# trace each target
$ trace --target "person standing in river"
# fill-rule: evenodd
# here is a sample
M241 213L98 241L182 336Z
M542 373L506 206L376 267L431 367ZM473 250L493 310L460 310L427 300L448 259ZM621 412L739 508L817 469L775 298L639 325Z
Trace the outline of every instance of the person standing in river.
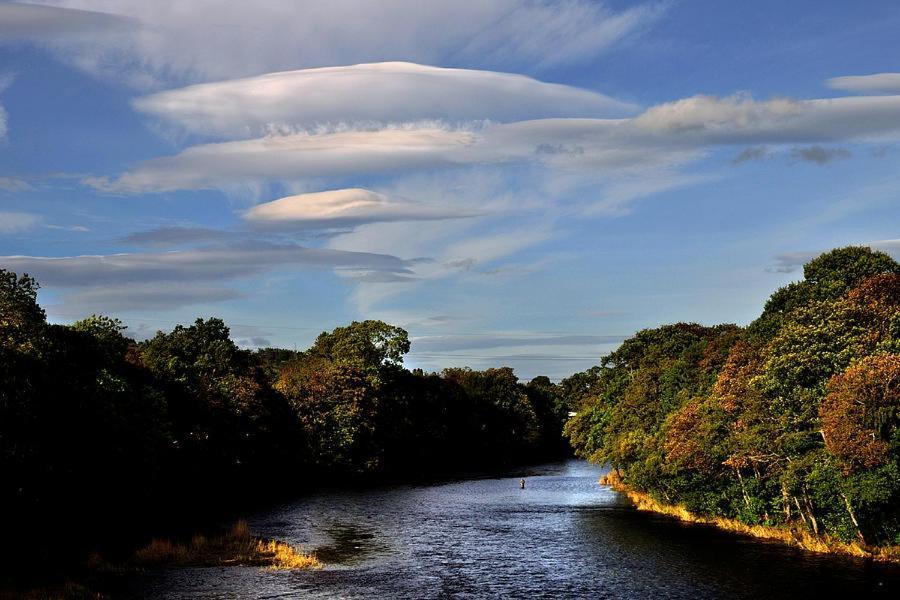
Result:
M525 489L525 480L523 477L520 481L520 489Z

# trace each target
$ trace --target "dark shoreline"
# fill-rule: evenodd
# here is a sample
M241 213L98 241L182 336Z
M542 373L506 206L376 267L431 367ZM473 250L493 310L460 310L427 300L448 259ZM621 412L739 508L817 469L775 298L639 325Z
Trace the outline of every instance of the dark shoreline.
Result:
M563 463L571 456L537 457L523 464L496 465L485 468L445 468L428 473L341 475L308 477L301 483L289 484L290 478L282 479L282 485L273 488L264 481L247 481L233 489L212 490L201 496L193 496L190 505L181 504L181 511L166 511L125 523L118 519L102 524L100 531L92 528L93 537L86 531L77 527L67 529L58 523L45 522L43 527L20 527L30 521L28 515L20 515L18 535L6 538L0 570L0 599L15 598L34 590L62 590L66 584L74 584L73 590L103 589L103 583L121 573L122 566L136 550L155 538L168 538L187 541L196 534L217 535L248 515L267 511L279 506L321 493L385 489L406 486L430 486L469 480L478 480L530 475L540 465ZM229 498L226 504L213 502L213 498ZM29 517L35 523L38 515Z

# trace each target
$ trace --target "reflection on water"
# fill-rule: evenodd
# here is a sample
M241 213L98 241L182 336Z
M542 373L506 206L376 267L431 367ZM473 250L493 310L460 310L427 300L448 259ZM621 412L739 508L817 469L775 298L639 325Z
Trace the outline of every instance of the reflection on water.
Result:
M738 537L701 525L689 525L632 509L617 493L596 484L602 470L581 461L570 461L512 474L509 478L469 480L430 486L398 486L316 494L251 518L251 527L258 533L317 550L329 566L321 572L269 572L239 567L164 570L143 574L130 581L124 595L149 598L363 598L522 597L683 598L794 598L807 594L844 594L854 597L897 597L900 569L862 561L809 554L772 543ZM518 489L521 476L527 479L526 489Z
M354 523L344 523L336 522L324 528L324 532L331 539L330 543L315 546L316 556L322 561L330 565L358 565L380 553L386 552L387 548L376 536L375 532L367 528Z

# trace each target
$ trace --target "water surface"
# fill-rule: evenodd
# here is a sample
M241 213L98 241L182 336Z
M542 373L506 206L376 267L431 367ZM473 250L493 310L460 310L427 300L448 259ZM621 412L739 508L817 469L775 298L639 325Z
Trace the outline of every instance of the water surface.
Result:
M478 598L482 597L701 598L797 598L809 594L841 594L850 597L900 597L900 568L860 560L816 555L768 542L735 536L704 525L686 524L661 516L635 511L621 495L596 483L603 469L578 460L540 466L505 478L476 479L433 485L385 487L365 490L318 493L252 517L249 524L255 532L316 550L329 567L319 572L268 572L246 567L169 569L145 573L130 581L126 595L149 598ZM518 489L521 476L526 478L526 489Z

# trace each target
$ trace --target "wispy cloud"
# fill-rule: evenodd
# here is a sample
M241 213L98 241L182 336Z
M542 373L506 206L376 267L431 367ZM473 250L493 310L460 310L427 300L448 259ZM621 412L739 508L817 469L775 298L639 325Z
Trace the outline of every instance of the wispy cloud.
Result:
M0 190L8 192L20 192L33 190L33 188L29 183L22 179L11 177L4 177L0 176Z
M745 162L759 160L766 157L769 153L768 149L764 146L753 146L755 147L750 147L743 150L730 161L734 164L740 164Z
M278 244L255 241L247 241L228 245L207 246L179 251L54 257L38 256L0 256L0 267L17 272L26 272L34 276L49 289L75 290L64 299L82 307L94 301L99 308L146 307L171 307L204 301L217 301L236 297L237 293L221 284L245 279L279 268L302 269L333 269L355 274L384 273L401 276L413 274L409 263L391 255L306 247L293 244Z
M767 271L775 273L791 273L796 271L801 268L805 264L820 254L820 251L797 251L793 252L787 252L778 254L774 256L774 264L766 268Z
M493 334L488 333L476 335L439 335L415 337L410 340L416 352L426 353L439 351L444 352L467 350L478 350L499 348L522 347L572 346L589 346L593 347L613 344L617 345L622 343L626 336L618 335L570 334L547 334L519 333Z
M89 36L93 38L117 31L131 31L137 28L137 22L133 19L109 13L52 6L11 2L0 3L0 43L25 40L49 40L58 41Z
M597 0L567 0L551 3L532 0L433 0L424 5L419 0L392 0L384 3L367 0L268 0L251 3L226 0L154 0L51 0L54 4L71 8L101 8L141 22L141 28L124 40L87 39L60 46L60 56L89 71L106 76L140 82L172 80L203 81L247 76L281 70L402 58L417 62L537 69L592 59L616 44L646 30L661 17L668 3L652 2L619 10Z
M887 72L874 74L857 76L845 76L832 78L827 81L827 85L834 89L867 94L900 94L900 73Z
M172 247L186 245L195 245L226 241L235 237L233 232L200 227L189 227L169 226L131 233L119 239L120 244L154 247Z
M20 233L34 228L41 220L41 216L36 214L20 212L0 212L0 234L7 234Z
M805 264L829 249L815 250L799 251L780 253L774 256L774 264L765 270L777 273L791 273L800 270ZM900 256L900 239L890 239L886 240L882 240L863 242L856 245L882 251L895 256Z
M798 160L815 163L821 165L831 162L835 160L849 158L851 155L850 151L842 148L830 148L814 145L814 146L794 148L791 151L791 157Z
M8 129L8 122L9 116L3 105L0 103L0 138L4 138L6 136ZM9 73L4 74L0 73L0 94L7 89L12 83L14 79L13 75ZM3 181L9 178L0 178L0 189L5 189L3 186ZM4 5L0 5L1 10ZM0 17L2 17L2 13L0 13Z
M370 270L408 273L409 269L404 261L390 255L304 247L294 244L277 244L262 242L245 242L228 246L211 246L181 251L150 253L131 253L59 257L7 256L0 257L0 265L15 271L32 273L48 285L67 287L78 287L110 283L127 283L157 281L219 281L257 274L278 266Z
M474 132L450 130L433 128L396 128L373 131L344 131L317 135L305 133L282 136L273 136L249 140L194 146L175 156L151 160L113 180L105 178L88 178L84 182L104 191L123 193L211 188L254 180L295 180L307 177L344 176L354 174L392 172L451 163L461 147L473 144L476 139Z
M52 315L56 308L69 317L98 312L141 311L166 310L201 304L217 303L242 298L243 294L237 290L225 287L205 285L187 285L169 282L155 282L150 284L133 283L126 286L120 285L101 285L72 291L64 294L62 307L51 307L49 310Z

